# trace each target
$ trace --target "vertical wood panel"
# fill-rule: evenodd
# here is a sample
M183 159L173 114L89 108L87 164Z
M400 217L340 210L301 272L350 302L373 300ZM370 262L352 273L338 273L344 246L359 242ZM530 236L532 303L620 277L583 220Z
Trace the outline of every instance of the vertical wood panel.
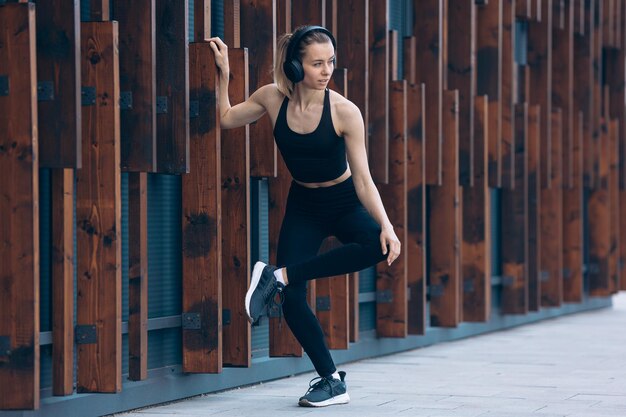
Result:
M458 89L459 93L459 159L460 181L461 186L473 185L474 175L473 171L474 153L474 97L476 92L476 7L473 1L457 0L448 0L448 35L449 39L447 76L449 89Z
M502 4L498 1L492 1L484 5L477 7L477 44L476 48L477 90L477 95L487 95L489 100L489 165L488 170L490 187L500 187L502 178L502 152L501 148L502 126L502 108L501 104L502 86Z
M189 172L189 73L188 20L188 0L156 0L156 84L157 104L156 109L157 131L157 169L159 173L180 174Z
M74 200L75 196L74 169L52 169L51 174L51 209L52 247L51 266L52 294L53 302L52 306L53 336L52 354L53 358L53 395L69 395L73 393L74 349L74 226Z
M129 308L128 325L129 367L129 380L143 380L147 378L148 334L148 224L148 196L147 173L128 173L128 215L129 281L128 304Z
M192 43L189 47L189 87L190 100L198 102L198 116L190 119L191 147L190 172L182 177L182 275L183 295L182 299L183 325L182 335L183 351L182 365L184 372L206 372L217 373L222 371L222 271L221 160L221 145L219 109L217 103L219 79L213 53L208 43ZM199 315L199 325L185 328L186 323L192 321L193 315Z
M609 264L609 276L611 292L616 293L619 289L619 271L620 267L619 262L620 246L621 244L619 236L619 207L620 203L619 198L618 169L618 154L619 121L616 119L610 121L609 128L608 147L607 151L609 155L609 176L608 181L610 214L610 241Z
M605 12L603 0L597 0L594 5L594 16L591 28L593 35L592 71L593 79L591 86L593 92L592 105L592 147L593 151L591 157L594 176L593 188L602 187L603 180L600 175L601 154L603 145L599 142L606 140L602 138L602 129L608 129L608 127L603 125L603 114L602 110L603 104L603 69L604 65L603 60L603 17Z
M241 10L240 0L226 1L223 6L224 32L224 41L229 47L234 49L241 47L241 30L240 26Z
M407 241L407 93L407 80L391 81L389 91L389 122L390 131L389 154L389 183L378 185L383 203L403 247ZM377 298L376 310L377 316L376 325L377 335L381 337L407 337L407 261L406 250L403 250L397 259L389 266L385 263L377 263L377 278L376 282Z
M516 164L514 182L511 189L503 189L501 193L501 242L502 270L502 293L501 298L502 312L506 314L526 314L528 310L528 279L527 264L528 242L528 191L526 170L527 164L527 145L528 107L527 102L516 106L515 159Z
M443 114L444 118L443 147L446 151L443 155L443 181L441 186L430 186L430 244L429 251L430 263L429 267L430 283L430 314L432 326L453 327L460 322L459 296L461 273L460 268L461 248L459 244L461 240L459 220L459 212L461 204L460 189L458 185L458 92L455 90L443 92L444 108Z
M523 20L527 20L531 18L531 4L532 0L515 0L515 17Z
M95 103L82 107L83 168L76 171L77 269L77 326L95 326L97 343L79 343L77 365L78 369L77 392L119 392L121 388L121 225L120 142L118 32L117 22L81 23L81 61L83 87L95 87Z
M475 322L487 321L490 317L491 305L491 244L490 233L491 225L488 178L487 172L488 166L488 96L477 96L474 100L475 111L474 134L474 166L474 186L463 188L463 247L462 251L463 259L462 271L463 275L463 320Z
M413 33L417 41L416 57L417 61L416 82L425 84L426 88L425 125L426 134L425 141L425 159L427 163L425 169L425 180L428 185L439 185L442 181L442 96L444 85L443 75L444 71L443 60L446 53L443 43L444 9L444 0L413 0Z
M90 21L110 21L110 2L106 0L89 0L90 6Z
M39 340L39 217L38 202L39 198L37 116L37 96L35 4L8 4L0 6L0 74L10 77L7 95L0 97L0 131L4 132L0 137L0 185L3 195L0 201L0 241L12 243L0 245L0 317L6 318L0 321L0 336L9 346L9 352L0 352L0 409L33 409L39 407L40 385Z
M51 89L50 96L41 98L38 104L39 111L38 120L40 136L40 152L39 163L40 167L61 168L81 168L81 126L79 50L80 46L80 17L79 2L53 0L37 2L37 79L39 83L49 85Z
M291 23L293 28L304 25L316 25L325 26L326 14L326 0L291 0Z
M193 4L194 8L194 42L202 42L211 37L211 0L194 0Z
M277 31L276 0L250 0L241 5L241 18L240 22L241 34L241 46L248 48L249 58L249 85L250 91L255 91L262 86L273 82L271 73L275 52ZM273 177L277 175L277 153L270 118L264 117L250 125L250 171L252 176L261 177ZM285 28L289 32L292 28Z
M530 311L538 311L540 304L540 284L539 277L541 266L542 241L541 238L541 219L540 212L542 203L541 198L540 175L541 166L539 162L540 158L541 114L540 106L529 106L528 113L528 231L528 288L529 300L528 307Z
M369 148L369 165L374 182L386 184L389 180L389 146L390 137L389 130L390 88L389 84L390 76L390 49L394 48L394 44L390 44L389 27L389 7L388 0L370 1L369 20L369 74L370 91L369 98L369 123L367 127Z
M221 167L222 211L229 214L223 218L222 236L223 240L222 255L222 280L228 284L222 286L223 308L229 312L231 320L227 323L224 319L223 334L223 363L232 366L251 366L251 331L243 303L250 279L250 214L249 181L250 170L249 163L249 125L240 128L221 131ZM234 103L244 102L248 97L248 54L246 48L229 49L230 78L229 94Z
M118 22L120 33L120 88L123 102L129 99L132 104L121 107L121 167L123 171L140 172L155 172L157 168L156 119L156 46L155 23L155 0L141 0L135 1L113 0L115 18Z
M514 54L516 45L515 38L515 0L502 0L502 63L501 118L501 127L502 187L514 188L517 181L517 176L515 171L517 167L515 162L518 158L516 141L517 136L515 122L517 118L514 102L515 98L514 72L516 67Z

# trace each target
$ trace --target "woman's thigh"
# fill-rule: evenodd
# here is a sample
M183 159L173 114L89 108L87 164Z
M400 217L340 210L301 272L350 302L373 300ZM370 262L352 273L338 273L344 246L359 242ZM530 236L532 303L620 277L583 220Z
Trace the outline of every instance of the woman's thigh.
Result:
M295 211L288 208L282 223L279 237L277 253L277 266L281 267L287 265L304 261L317 255L322 242L328 235L328 228L318 220Z

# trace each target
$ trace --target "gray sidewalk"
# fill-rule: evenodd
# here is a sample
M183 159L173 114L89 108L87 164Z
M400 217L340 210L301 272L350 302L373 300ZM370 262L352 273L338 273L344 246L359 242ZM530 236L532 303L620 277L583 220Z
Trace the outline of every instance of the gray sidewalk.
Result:
M364 417L393 415L408 416L434 416L557 417L626 416L626 293L615 296L613 308L561 317L515 328L393 355L356 362L339 367L346 372L351 404L318 409L297 407L297 400L306 391L313 372L249 387L201 396L170 404L116 415L122 417L239 416L243 417L323 415Z

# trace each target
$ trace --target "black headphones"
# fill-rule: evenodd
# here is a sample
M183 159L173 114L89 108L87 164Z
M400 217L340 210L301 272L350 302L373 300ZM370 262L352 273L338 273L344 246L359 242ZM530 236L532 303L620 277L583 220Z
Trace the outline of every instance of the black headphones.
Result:
M315 31L324 33L329 37L335 50L336 50L336 42L331 32L325 28L320 26L305 26L294 33L291 38L288 45L285 62L283 64L283 70L288 79L294 83L294 84L300 82L304 77L304 72L302 64L297 56L295 56L298 51L298 47L302 39L308 34Z

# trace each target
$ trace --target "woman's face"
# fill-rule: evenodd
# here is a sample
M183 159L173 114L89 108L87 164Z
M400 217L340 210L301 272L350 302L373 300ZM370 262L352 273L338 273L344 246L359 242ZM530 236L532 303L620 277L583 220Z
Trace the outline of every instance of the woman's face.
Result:
M325 43L312 43L305 48L305 54L302 61L304 72L304 78L301 83L308 88L322 90L326 88L334 70L335 60L335 55L333 46L330 41Z

